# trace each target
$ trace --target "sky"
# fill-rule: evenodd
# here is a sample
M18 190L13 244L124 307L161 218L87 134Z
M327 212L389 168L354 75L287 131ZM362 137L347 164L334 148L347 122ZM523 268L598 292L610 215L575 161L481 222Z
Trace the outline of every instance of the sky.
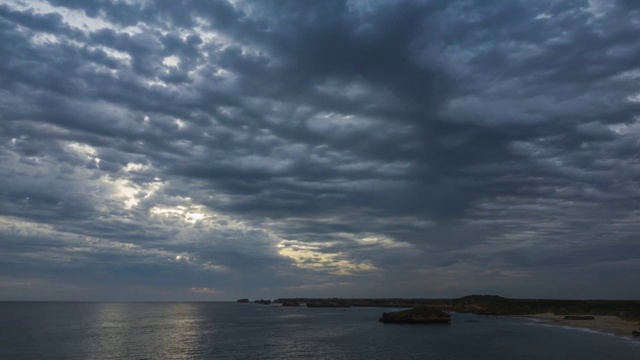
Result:
M640 291L640 2L633 0L434 0L412 1L348 0L208 0L0 0L0 300L209 301L288 297L456 297L471 294L496 294L509 297L639 299Z

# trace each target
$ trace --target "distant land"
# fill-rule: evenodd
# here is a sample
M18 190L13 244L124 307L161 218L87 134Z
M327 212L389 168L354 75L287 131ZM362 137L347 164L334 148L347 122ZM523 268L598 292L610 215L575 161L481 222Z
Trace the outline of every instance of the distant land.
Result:
M428 308L447 312L470 313L485 315L518 316L535 317L548 320L552 324L591 329L625 335L640 336L640 300L573 300L551 299L514 299L493 295L471 295L465 297L449 299L403 298L282 298L276 299L273 303L291 306L306 303L308 307L380 307L413 308L413 310L400 313L384 313L380 321L387 322L416 323L425 322L432 323L436 322L449 323L448 319L440 318L438 314L430 314Z
M471 295L465 297L449 299L405 298L281 298L274 300L274 303L294 302L312 304L319 307L324 304L328 306L379 307L408 307L429 306L445 311L454 311L460 313L471 313L487 315L529 315L545 313L552 313L558 315L599 315L616 316L622 319L632 321L640 321L640 300L573 300L551 299L514 299L493 295Z

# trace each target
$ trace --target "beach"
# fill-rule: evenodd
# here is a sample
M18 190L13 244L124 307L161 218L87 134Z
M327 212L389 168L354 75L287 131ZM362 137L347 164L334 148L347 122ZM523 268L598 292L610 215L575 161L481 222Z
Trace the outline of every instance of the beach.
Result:
M594 316L595 320L564 320L564 315L556 315L552 313L543 313L541 314L529 315L525 317L549 320L549 324L561 326L565 326L578 328L582 328L610 333L625 336L631 336L632 331L638 330L640 324L636 321L632 321L624 320L616 316L596 315Z

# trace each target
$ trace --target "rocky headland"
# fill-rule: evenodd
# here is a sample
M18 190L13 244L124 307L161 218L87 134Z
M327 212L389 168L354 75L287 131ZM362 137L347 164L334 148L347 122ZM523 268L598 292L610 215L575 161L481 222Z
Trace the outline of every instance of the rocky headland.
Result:
M421 306L407 310L392 312L384 312L379 320L380 322L385 323L408 324L450 324L451 320L451 316L447 313L432 307Z

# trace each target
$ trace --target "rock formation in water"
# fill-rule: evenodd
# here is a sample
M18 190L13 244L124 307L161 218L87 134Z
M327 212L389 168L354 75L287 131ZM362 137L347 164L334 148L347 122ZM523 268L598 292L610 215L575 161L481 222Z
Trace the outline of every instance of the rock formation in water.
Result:
M270 305L271 304L271 300L267 300L262 299L258 300L255 300L254 303L266 305Z
M248 303L249 301L249 299L244 298L243 299L239 299L238 298L237 303Z
M385 323L414 324L448 324L451 322L451 318L449 314L432 307L417 307L412 309L394 312L387 312L383 313L379 321Z

